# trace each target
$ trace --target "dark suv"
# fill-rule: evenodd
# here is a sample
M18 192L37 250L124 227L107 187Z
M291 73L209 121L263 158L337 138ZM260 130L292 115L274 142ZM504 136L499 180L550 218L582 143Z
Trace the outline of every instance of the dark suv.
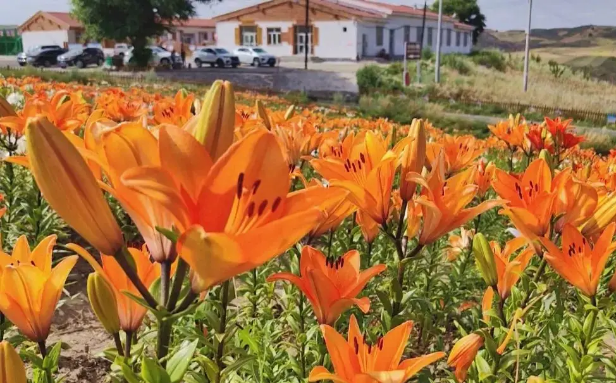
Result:
M95 64L100 67L104 62L105 58L104 54L102 50L98 48L79 48L77 49L73 49L63 54L58 57L58 62L60 66L64 68L73 65L78 68L84 68L91 64Z
M27 58L26 60L28 65L49 67L57 64L57 57L66 52L66 49L60 48L59 46L53 47L45 46L27 53Z

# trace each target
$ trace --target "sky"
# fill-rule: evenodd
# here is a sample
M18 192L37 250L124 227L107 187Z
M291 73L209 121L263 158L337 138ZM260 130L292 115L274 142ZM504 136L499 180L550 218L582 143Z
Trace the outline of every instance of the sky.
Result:
M616 0L534 0L533 9L533 28L545 28L572 27L591 24L598 25L616 25ZM528 10L528 0L478 0L483 13L487 16L488 28L498 30L525 29L527 24ZM39 10L54 11L70 11L70 0L18 0L19 6L8 7L11 0L0 0L0 25L15 24L20 24ZM215 2L210 5L198 4L197 11L199 16L206 18L259 2L261 0L223 0L223 2ZM380 0L396 4L423 6L422 0Z

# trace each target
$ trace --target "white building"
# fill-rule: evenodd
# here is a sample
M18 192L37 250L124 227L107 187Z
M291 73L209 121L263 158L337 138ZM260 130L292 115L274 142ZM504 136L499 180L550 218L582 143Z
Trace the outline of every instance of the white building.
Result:
M327 59L354 59L385 54L394 57L402 57L404 48L404 42L419 42L422 28L423 10L407 6L394 5L365 0L310 0L309 27L306 32L305 7L305 0L270 0L265 2L215 17L217 44L223 48L234 49L241 46L261 46L271 53L280 56L304 55L305 42L307 38L311 56ZM472 50L472 26L460 23L446 15L443 19L442 53L468 53ZM435 13L427 11L424 38L424 48L436 49L437 16Z
M70 44L78 43L82 34L84 29L80 22L71 17L68 13L39 11L23 23L18 29L19 33L21 34L24 51L27 51L33 47L44 45L58 45L62 47L66 47Z

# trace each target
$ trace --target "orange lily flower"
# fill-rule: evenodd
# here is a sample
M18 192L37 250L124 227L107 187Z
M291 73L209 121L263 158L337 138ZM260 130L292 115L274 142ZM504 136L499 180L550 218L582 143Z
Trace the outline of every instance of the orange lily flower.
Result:
M445 353L439 352L400 361L413 326L413 322L407 321L388 332L384 337L380 338L373 344L367 343L366 338L361 332L355 317L351 315L347 340L334 329L326 324L321 326L329 354L334 368L335 375L322 366L315 367L311 372L308 381L313 382L323 380L330 380L336 383L405 383L425 367L444 357Z
M96 107L104 110L107 117L117 122L136 120L147 114L147 108L143 101L138 99L132 99L125 95L120 96L111 92L105 92L98 97L96 101Z
M0 341L0 383L27 383L26 372L24 364L19 355L13 347L8 341Z
M486 166L486 162L479 160L477 164L474 177L474 181L478 188L478 197L483 198L491 186L494 175L496 168L493 162L489 162Z
M368 297L355 298L363 289L369 280L386 269L386 265L376 265L360 273L360 255L358 251L354 250L348 252L339 259L326 258L322 252L310 246L303 246L300 262L300 277L290 273L278 273L268 277L267 281L287 280L295 285L306 295L312 306L319 323L333 325L340 315L354 305L358 306L362 312L367 313L370 306L370 301Z
M0 125L4 134L8 133L6 129L10 129L12 133L16 134L19 136L23 135L26 127L27 119L43 114L44 104L40 100L32 98L28 98L25 103L23 109L15 115L8 115L0 118Z
M274 134L261 130L252 132L229 148L213 166L205 148L188 133L177 127L167 126L159 131L159 149L163 166L135 167L124 172L122 179L124 184L157 202L174 217L176 227L183 233L178 241L177 250L203 281L203 287L208 288L260 265L284 251L311 230L324 218L318 207L323 201L313 197L323 197L322 190L313 188L300 192L288 194L290 183L287 166L280 146Z
M474 360L479 350L484 345L484 338L477 334L473 333L458 340L451 351L447 362L448 365L455 368L455 376L458 382L462 382L466 379L468 371Z
M526 121L519 113L515 118L511 114L508 120L501 121L495 125L489 125L488 127L493 134L500 139L505 142L510 149L516 148L524 146L525 141Z
M407 180L407 175L411 172L421 174L426 160L426 135L423 120L414 119L408 134L408 142L404 147L401 153L400 163L401 167L400 182L400 196L403 200L408 201L414 196L416 189L416 184Z
M471 183L472 168L445 180L445 169L442 151L433 164L431 172L427 180L417 174L409 174L417 183L423 186L421 197L415 201L422 206L423 222L418 244L427 245L432 243L444 235L486 211L504 203L500 201L494 200L485 201L474 207L465 208L476 196L478 187Z
M360 228L363 237L365 241L369 244L373 242L379 234L380 230L378 223L373 220L370 216L360 210L356 212L356 223Z
M385 224L389 216L392 186L397 156L394 152L388 151L386 141L373 132L367 132L363 142L354 146L344 162L334 158L316 159L311 161L312 166L325 178L329 181L332 187L340 187L350 191L348 199L380 225Z
M474 234L474 230L468 230L463 227L461 227L460 235L452 234L449 238L449 245L445 251L448 261L452 262L456 260L458 256L470 247Z
M554 177L553 182L553 190L556 194L553 211L554 216L560 217L555 225L555 232L560 233L565 224L569 223L574 226L579 226L588 220L596 210L599 198L597 191L593 186L587 183L577 181L572 177L572 168L567 168Z
M80 246L72 243L66 246L80 256L89 263L94 270L108 282L115 294L117 304L117 308L121 329L126 332L134 332L138 330L147 311L147 309L122 292L126 291L137 297L141 296L137 289L126 275L114 257L101 254L101 261L102 265L97 262L95 258ZM160 277L160 268L149 260L149 254L144 246L141 250L134 248L128 248L135 264L137 275L146 288L150 288L153 282Z
M348 196L349 192L343 189L335 188L327 188L319 184L319 187L323 189L322 195L327 195L327 197L323 197L323 202L320 207L323 211L326 217L323 221L317 224L309 233L309 238L312 239L317 238L331 230L335 230L344 220L356 210L356 208L354 204L348 200ZM314 193L311 188L309 193Z
M166 99L157 101L153 106L153 122L158 125L163 124L171 124L181 127L189 121L193 116L192 111L193 103L195 98L194 94L190 94L180 89L172 100Z
M445 168L446 174L453 174L467 167L474 161L484 152L484 148L480 145L475 137L471 136L458 136L444 135L439 141L428 143L426 154L430 164L434 163L436 159L442 151L445 156Z
M593 246L580 232L577 228L569 224L564 226L562 240L562 250L547 238L540 238L541 243L546 247L547 253L543 255L552 268L571 284L580 289L582 293L589 297L594 297L597 292L598 285L608 259L611 254L616 248L616 242L611 242L614 235L616 223L611 223L606 228Z
M501 214L507 215L515 226L526 238L533 240L546 234L549 228L555 195L552 191L552 178L550 168L544 160L540 158L533 161L520 178L511 175L497 168L492 186L498 195L509 203L505 209L501 210Z
M77 261L77 256L66 257L52 269L52 253L57 237L53 235L44 239L31 251L25 236L21 236L16 242L11 256L0 251L0 266L2 267L0 288L0 310L26 337L35 342L44 342L49 334L54 312L63 290L65 282L70 272Z
M527 239L523 237L519 237L508 241L502 250L498 242L492 241L490 243L495 258L498 280L497 289L502 299L506 299L510 295L512 287L517 283L533 255L534 255L534 248L530 247L522 251L518 256L513 259L510 257L518 250L528 243Z
M576 135L572 133L569 127L573 120L571 119L563 121L558 117L553 120L545 116L545 123L549 131L556 146L561 149L567 149L575 146L584 141L584 137Z

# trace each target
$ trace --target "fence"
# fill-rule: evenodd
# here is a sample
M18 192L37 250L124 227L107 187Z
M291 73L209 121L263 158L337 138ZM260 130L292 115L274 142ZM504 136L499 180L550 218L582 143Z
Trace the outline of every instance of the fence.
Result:
M486 106L490 106L501 109L507 113L515 114L519 113L522 114L539 113L545 116L569 118L579 121L584 121L591 122L602 125L606 124L608 120L608 113L587 110L559 108L545 105L535 105L520 103L508 103L491 101L477 100L466 98L460 98L458 99L440 99L452 103L458 103L466 105Z
M0 36L0 55L16 55L23 51L22 37L6 36Z

